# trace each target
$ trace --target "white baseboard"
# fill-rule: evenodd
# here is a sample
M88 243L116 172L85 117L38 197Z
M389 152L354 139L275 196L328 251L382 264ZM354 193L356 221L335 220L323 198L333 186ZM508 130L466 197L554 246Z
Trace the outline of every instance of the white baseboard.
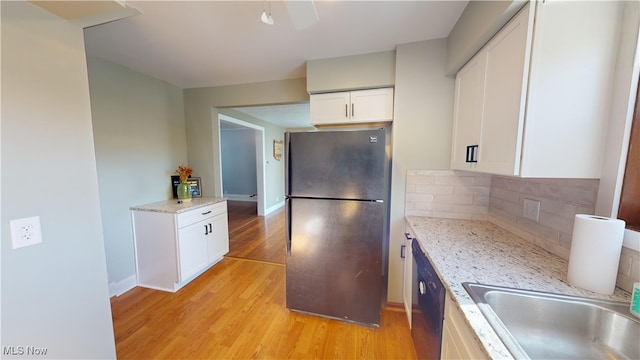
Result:
M224 194L224 197L232 201L242 201L253 202L257 202L257 196L251 197L249 196L251 195L235 194Z
M272 206L265 210L265 216L268 215L273 212L277 210L285 205L285 202L283 201L280 202Z
M137 286L137 279L135 274L134 274L126 278L117 282L113 282L109 283L109 296L111 297L115 296L119 296Z

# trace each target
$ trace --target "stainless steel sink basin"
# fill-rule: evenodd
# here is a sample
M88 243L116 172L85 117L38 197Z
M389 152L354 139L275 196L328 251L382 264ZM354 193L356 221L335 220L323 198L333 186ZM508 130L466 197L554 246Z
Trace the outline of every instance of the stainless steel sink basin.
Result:
M515 358L532 359L640 359L640 321L632 316L627 303L600 300L472 283L462 283L465 288L495 331Z

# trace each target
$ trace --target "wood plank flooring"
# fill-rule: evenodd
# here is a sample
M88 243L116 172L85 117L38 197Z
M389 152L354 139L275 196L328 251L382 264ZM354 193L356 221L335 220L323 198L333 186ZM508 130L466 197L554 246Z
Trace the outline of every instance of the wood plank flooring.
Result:
M265 239L279 239L281 257L262 260L227 257L176 293L171 293L137 287L123 295L111 299L117 355L118 359L417 359L405 315L401 308L387 308L383 310L381 325L379 329L288 311L285 302L284 232L284 212L280 211L270 217L257 219L235 229L232 237L252 249L237 248L236 256L270 257L263 254L277 253Z
M256 212L251 213L249 204L254 204L255 210L255 203L243 202L228 202L229 216L229 241L230 250L226 257L239 258L257 260L281 264L285 264L285 228L284 207L265 217L258 217Z
M228 219L229 231L232 232L245 226L253 222L258 220L257 211L257 202L241 201L234 201L228 200L227 203Z

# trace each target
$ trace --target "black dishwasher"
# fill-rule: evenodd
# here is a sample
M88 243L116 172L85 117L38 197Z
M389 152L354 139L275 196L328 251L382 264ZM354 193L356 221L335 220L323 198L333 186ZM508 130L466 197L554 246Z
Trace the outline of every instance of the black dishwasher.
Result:
M444 287L420 246L415 238L412 243L413 261L413 273L414 279L412 289L413 293L412 316L412 327L411 332L418 359L439 359L440 355L444 313L445 291Z

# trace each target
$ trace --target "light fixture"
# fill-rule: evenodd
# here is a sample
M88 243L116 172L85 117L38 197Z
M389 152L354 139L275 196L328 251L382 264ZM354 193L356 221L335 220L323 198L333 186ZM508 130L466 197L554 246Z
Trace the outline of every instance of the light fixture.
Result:
M274 21L271 12L271 1L269 0L269 11L267 14L266 6L263 6L263 12L261 16L261 21L266 24L269 25L273 25L274 23ZM266 4L266 0L264 0L262 5Z

